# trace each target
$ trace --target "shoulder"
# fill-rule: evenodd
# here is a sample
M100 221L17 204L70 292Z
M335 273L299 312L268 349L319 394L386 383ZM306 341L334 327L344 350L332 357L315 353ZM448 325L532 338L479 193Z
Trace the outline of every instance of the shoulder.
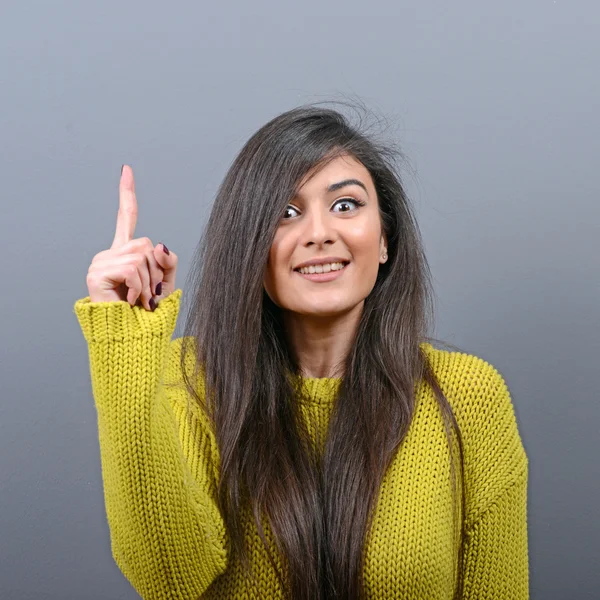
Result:
M449 402L459 411L470 413L475 420L483 418L484 411L502 407L505 411L513 409L508 386L503 376L495 366L479 356L459 351L452 351L436 348L428 343L423 343L422 347L428 358L433 371L442 389L447 395Z
M511 392L505 378L495 366L479 356L459 351L450 351L437 348L425 342L422 347L427 356L441 388L451 407L461 431L463 441L465 474L473 511L480 512L504 489L516 482L528 478L528 459L520 433Z

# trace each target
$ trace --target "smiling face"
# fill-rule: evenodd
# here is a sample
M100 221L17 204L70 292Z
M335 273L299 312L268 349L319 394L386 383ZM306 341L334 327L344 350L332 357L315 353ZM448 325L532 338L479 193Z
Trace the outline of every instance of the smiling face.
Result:
M297 195L287 206L271 247L264 278L265 290L274 303L286 311L304 315L332 317L360 308L376 282L379 266L387 260L387 241L382 229L376 193L372 179L367 169L353 157L346 155L333 160L302 185ZM316 259L321 263L337 262L339 258L346 263L343 269L322 274L304 275L297 268L304 263Z

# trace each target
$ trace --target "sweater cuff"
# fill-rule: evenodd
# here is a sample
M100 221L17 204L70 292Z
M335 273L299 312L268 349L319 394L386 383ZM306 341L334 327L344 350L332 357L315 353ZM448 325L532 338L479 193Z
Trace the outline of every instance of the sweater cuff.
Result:
M161 299L153 312L147 310L141 306L131 306L127 301L105 302L92 302L89 296L79 299L75 302L73 310L77 317L84 336L88 344L102 342L122 342L128 339L137 339L150 336L163 337L170 337L174 330L179 309L182 290L178 288L166 297Z

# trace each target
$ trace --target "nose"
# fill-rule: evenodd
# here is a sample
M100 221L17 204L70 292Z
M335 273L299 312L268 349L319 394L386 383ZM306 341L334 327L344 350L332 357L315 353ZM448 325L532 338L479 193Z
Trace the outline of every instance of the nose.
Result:
M320 246L327 243L334 243L336 236L334 224L334 219L329 215L328 211L320 208L314 208L307 211L302 236L302 241L304 245L316 244Z

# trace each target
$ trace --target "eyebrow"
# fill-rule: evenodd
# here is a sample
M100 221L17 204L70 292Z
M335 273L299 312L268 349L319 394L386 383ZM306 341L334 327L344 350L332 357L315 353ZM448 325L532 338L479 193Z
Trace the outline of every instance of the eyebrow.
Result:
M327 189L328 192L336 191L344 187L352 185L357 185L361 187L368 193L366 186L359 180L355 179L346 179L330 185Z

